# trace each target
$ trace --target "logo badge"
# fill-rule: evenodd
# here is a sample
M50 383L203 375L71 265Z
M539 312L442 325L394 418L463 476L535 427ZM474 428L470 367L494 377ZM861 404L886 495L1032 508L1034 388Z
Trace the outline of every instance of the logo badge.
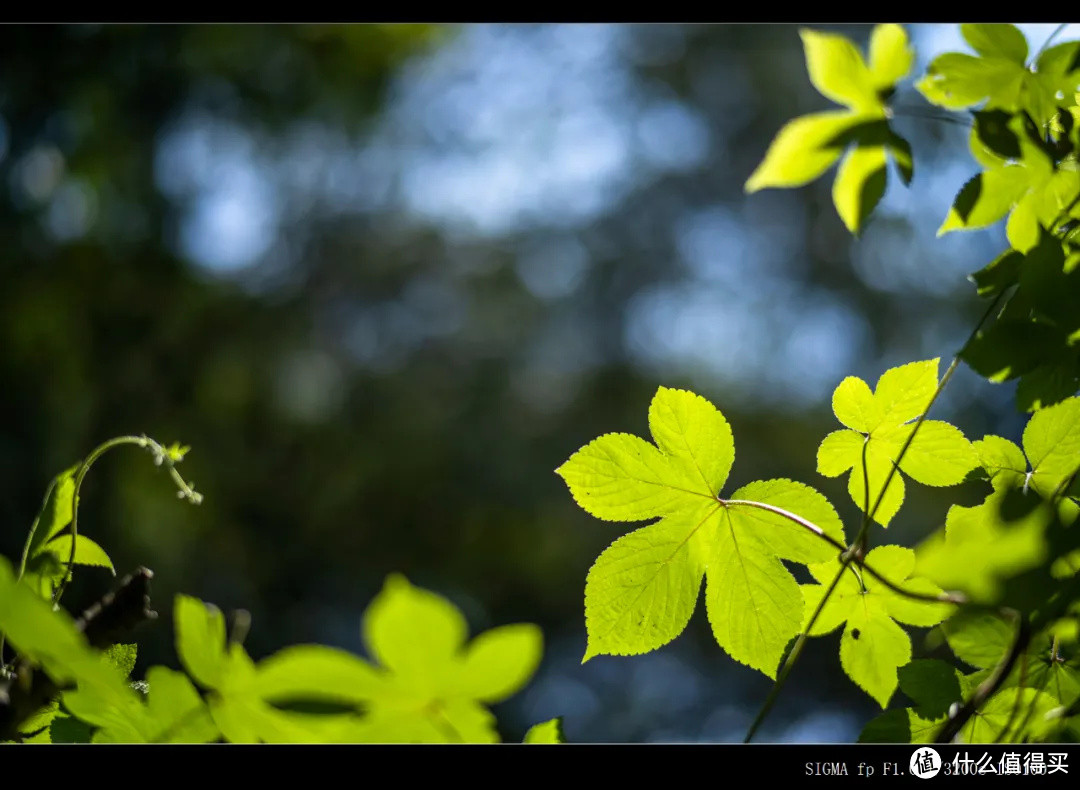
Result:
M924 747L915 751L911 757L909 766L911 773L920 778L930 778L936 776L942 768L942 761L940 756L936 750L928 747Z

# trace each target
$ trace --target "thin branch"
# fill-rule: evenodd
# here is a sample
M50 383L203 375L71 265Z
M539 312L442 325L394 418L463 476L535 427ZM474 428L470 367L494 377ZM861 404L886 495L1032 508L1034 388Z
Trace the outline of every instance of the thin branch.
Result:
M1024 731L1030 722L1034 712L1036 704L1039 698L1039 693L1043 693L1050 679L1050 674L1048 671L1044 676L1037 693L1033 695L1023 718L1013 737L1013 741L1016 742L1018 738L1022 736Z
M758 508L778 515L789 520L829 543L840 552L853 554L848 562L855 561L858 567L862 568L877 580L894 592L914 600L929 603L939 603L959 605L968 605L972 603L967 597L957 592L944 592L936 595L908 590L889 579L865 562L865 558L858 555L853 546L846 546L827 534L821 527L802 517L774 505L750 500L720 500L722 504L732 506L745 506Z
M1020 670L1018 679L1015 699L1008 718L1004 726L995 738L994 743L1000 743L1012 727L1019 713L1022 701L1024 684L1026 680L1029 661L1029 655L1025 650L1020 659Z
M152 452L156 466L166 465L178 489L178 496L183 499L187 499L194 504L199 504L203 498L177 471L174 459L168 450L159 443L146 436L125 435L111 439L96 447L80 465L76 473L72 501L72 516L70 526L72 540L65 575L53 593L52 600L54 607L58 605L61 596L72 579L78 534L78 509L81 486L88 471L99 458L113 448L125 445L134 445Z
M970 129L972 123L952 115L941 113L929 108L914 106L903 106L893 105L891 108L893 117L908 117L932 120L963 126Z
M848 547L830 536L820 527L806 519L782 508L766 503L749 500L721 500L720 502L724 505L753 507L768 511L787 519L809 531L820 538L828 542L840 551L846 551Z
M54 477L47 486L40 508L32 523L25 542L20 561L16 582L21 581L25 573L31 547L42 517L48 504L51 495L57 484L58 477ZM3 653L6 642L6 634L0 633L0 677L8 677L7 667L3 663Z
M804 519L774 506L747 502L741 503L766 509L788 518L826 540L832 545L841 549L841 568L823 596L814 614L798 639L782 668L766 700L748 731L743 742L749 742L768 714L802 651L810 630L837 586L842 575L852 561L857 559L860 566L893 591L910 598L933 603L950 603L958 605L971 605L964 596L957 593L943 593L936 597L905 590L864 564L869 527L901 462L930 410L958 366L960 357L957 352L901 449L872 508L869 505L869 485L865 443L863 450L863 470L866 493L862 521L858 535L849 547L843 547L820 528ZM1004 295L1004 291L996 296L971 332L965 345L974 337L994 311Z
M950 743L977 711L993 694L997 692L1011 672L1016 662L1026 649L1032 635L1031 625L1023 614L1013 611L1017 624L1017 632L1008 652L998 664L990 676L979 685L961 708L948 718L935 737L935 743Z
M876 513L892 480L898 469L899 465L909 448L932 407L954 373L959 364L960 356L958 351L943 375L928 403L926 408L916 421L912 430L902 446L894 463L888 474L884 483L871 510L864 521L863 532L867 529L870 521ZM976 336L986 321L993 313L1005 292L1003 291L996 296L969 335L962 348L966 346Z
M909 590L902 587L889 579L864 562L860 562L859 566L889 589L896 593L913 600L929 603L952 604L959 606L978 606L961 593L957 592L943 592L936 595Z
M1069 23L1060 23L1055 29L1047 38L1035 53L1030 62L1029 65L1034 65L1042 54L1048 47L1052 43L1055 38L1063 32Z
M794 666L808 638L810 632L821 613L832 592L834 591L852 558L848 553L841 563L840 568L793 647L781 669L771 690L745 736L743 743L749 743L769 713Z

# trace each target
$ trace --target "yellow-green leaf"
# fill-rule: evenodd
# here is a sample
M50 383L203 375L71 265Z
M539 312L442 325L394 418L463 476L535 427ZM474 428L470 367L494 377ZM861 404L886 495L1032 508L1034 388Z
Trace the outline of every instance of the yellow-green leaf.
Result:
M856 109L866 110L875 108L880 104L874 85L874 80L856 46L845 36L802 29L800 33L804 47L808 72L812 83L822 95L840 104Z
M869 67L874 87L880 90L890 87L908 75L914 62L914 52L909 43L907 34L903 27L897 24L878 24L872 32L869 45Z
M745 189L749 194L768 187L792 187L804 185L817 178L834 164L844 151L846 144L838 141L842 134L867 118L847 111L828 111L799 117L787 123L778 133L770 145L762 161L747 180Z
M887 180L886 153L884 146L860 146L853 149L840 165L833 187L833 200L841 219L853 234L859 234L866 219L884 195Z

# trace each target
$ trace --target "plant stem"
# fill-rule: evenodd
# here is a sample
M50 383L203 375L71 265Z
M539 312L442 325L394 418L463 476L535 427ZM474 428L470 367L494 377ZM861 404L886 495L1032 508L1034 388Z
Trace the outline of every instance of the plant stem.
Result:
M54 477L47 486L41 506L32 524L26 539L22 553L16 581L21 581L24 575L31 546L42 516L48 504L51 495L58 481L58 477ZM0 633L0 677L7 677L9 673L7 667L2 662L3 652L6 642L6 634Z
M1039 698L1038 694L1034 694L1028 706L1024 716L1013 736L1013 742L1017 742L1028 725L1034 712L1036 704ZM1040 693L1044 692L1051 674L1047 673L1044 677L1042 682L1037 690Z
M778 674L774 685L744 737L744 744L749 743L772 708L788 676L792 670L807 640L810 631L823 610L828 599L837 586L841 578L851 561L851 556L847 555L841 562L840 568L802 632L799 636Z
M1024 684L1026 680L1029 661L1028 660L1028 653L1024 652L1020 659L1020 669L1016 692L1016 696L1008 718L1005 725L995 738L994 742L999 743L1003 741L1008 732L1012 727L1019 713L1022 701Z
M1062 33L1069 23L1061 23L1051 33L1036 52L1030 61L1029 66L1034 64L1056 37Z
M845 553L854 551L854 545L846 546L829 535L819 526L802 517L774 505L750 500L720 500L722 504L730 506L745 506L759 508L783 517L802 527L840 551ZM951 593L946 592L936 595L921 593L905 589L882 574L866 563L864 558L859 557L856 564L892 591L914 600L930 603L945 603L959 605L968 605L972 603L963 595L955 592ZM854 553L849 562L856 559Z
M863 448L863 469L865 492L864 511L859 533L849 547L843 548L819 527L781 509L759 503L744 502L778 513L807 528L843 551L841 558L841 568L823 596L814 614L800 636L780 671L766 700L744 738L744 744L749 742L769 712L799 656L810 630L837 586L842 575L852 561L857 558L861 567L892 590L907 597L930 602L970 605L964 595L944 593L933 597L904 590L864 564L869 527L899 466L931 408L959 365L960 356L958 351L937 386L929 401L900 450L872 507L869 507L869 484L866 460L866 442ZM965 347L993 313L1005 293L1003 290L995 297L965 341Z
M726 506L747 506L761 509L781 516L806 529L815 535L829 543L840 551L845 551L848 547L841 542L831 537L820 527L806 519L777 506L751 500L718 500Z
M935 737L935 743L950 743L953 739L978 710L1003 684L1018 659L1024 652L1031 638L1032 630L1029 621L1023 614L1010 610L1017 621L1017 632L1010 649L996 667L992 674L978 686L971 696L957 712L946 721Z
M912 106L894 106L891 108L894 117L905 117L920 118L930 120L934 120L970 128L971 123L954 116L941 113L928 108Z
M88 471L99 458L113 448L125 445L133 445L149 450L153 455L157 465L166 464L172 477L178 488L178 495L196 504L201 503L201 496L184 480L175 467L175 462L167 450L162 445L146 436L125 435L111 439L96 447L80 465L76 473L72 501L72 516L70 525L72 541L65 574L52 596L52 604L56 608L64 591L72 579L78 535L78 507L82 483Z

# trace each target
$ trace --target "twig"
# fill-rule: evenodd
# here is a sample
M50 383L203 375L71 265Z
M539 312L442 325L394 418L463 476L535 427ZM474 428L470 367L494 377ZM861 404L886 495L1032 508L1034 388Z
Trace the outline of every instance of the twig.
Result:
M977 711L993 694L997 692L1011 672L1016 662L1026 649L1033 633L1027 618L1022 614L1012 610L1017 622L1017 632L1009 650L989 677L980 684L961 708L948 718L935 737L935 743L950 743Z

